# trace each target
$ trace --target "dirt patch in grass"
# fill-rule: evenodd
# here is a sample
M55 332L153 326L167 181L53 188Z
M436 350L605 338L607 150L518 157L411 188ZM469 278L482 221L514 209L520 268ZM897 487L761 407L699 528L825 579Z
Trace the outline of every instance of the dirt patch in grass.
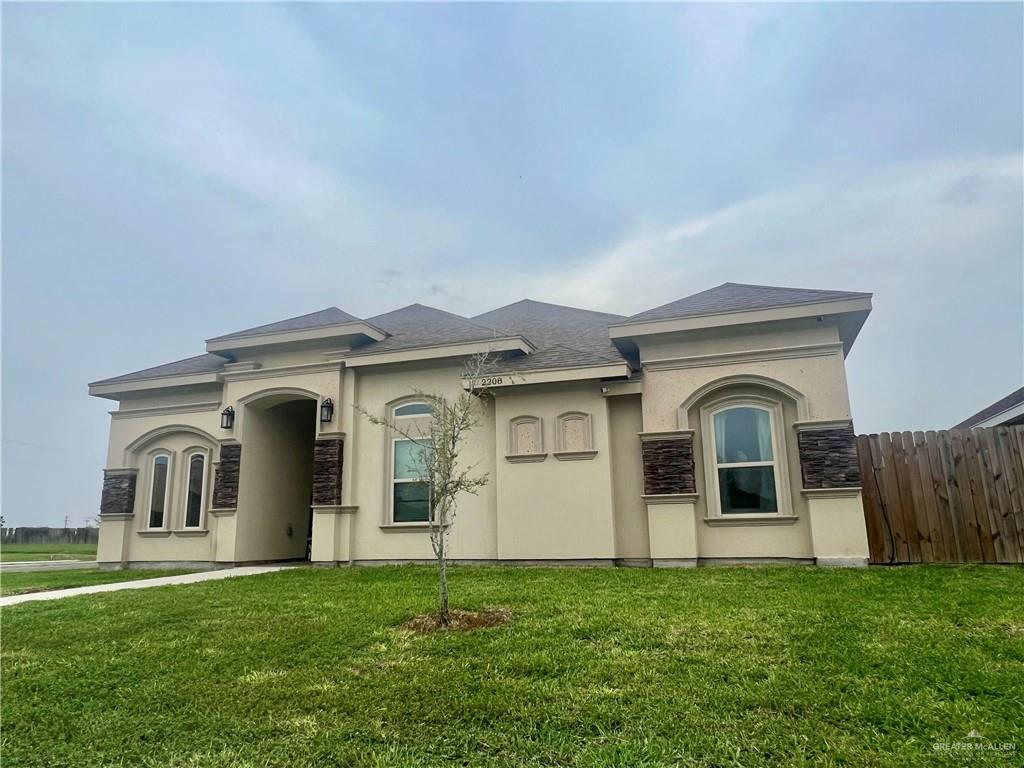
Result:
M505 623L511 619L511 611L502 608L479 611L467 611L456 609L450 610L450 624L442 625L436 613L426 614L417 616L402 624L399 628L419 634L428 634L440 631L468 631L501 625Z

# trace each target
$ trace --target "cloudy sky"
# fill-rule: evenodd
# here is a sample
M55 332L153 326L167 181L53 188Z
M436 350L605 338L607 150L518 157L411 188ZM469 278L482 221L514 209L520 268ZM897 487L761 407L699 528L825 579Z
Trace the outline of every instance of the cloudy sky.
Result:
M112 402L87 397L86 382L203 352L204 338L334 305L364 317L415 301L469 315L526 297L628 314L728 281L875 292L875 309L847 362L857 431L945 428L1022 384L1022 5L648 6L32 5L4 5L2 15L3 513L9 524L79 524L96 510Z

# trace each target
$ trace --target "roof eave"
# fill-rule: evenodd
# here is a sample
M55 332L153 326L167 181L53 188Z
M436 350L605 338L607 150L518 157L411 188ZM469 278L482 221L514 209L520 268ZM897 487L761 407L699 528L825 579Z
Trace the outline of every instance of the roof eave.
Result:
M863 313L865 319L871 308L871 293L861 296L831 301L791 304L762 308L716 313L709 313L656 320L625 322L609 326L609 335L612 341L650 335L679 332L709 328L821 316ZM863 323L863 317L852 334L854 338Z
M372 341L380 341L388 337L388 333L366 321L355 321L317 327L240 336L234 335L219 337L206 340L207 352L216 353L271 345L339 338L340 337L364 337Z
M370 351L347 355L343 357L346 367L356 367L457 357L490 352L520 352L527 355L535 351L535 346L523 336L512 336L424 346L398 350Z
M87 386L89 395L118 401L118 395L132 392L208 384L216 384L220 382L220 374L216 371L189 374L179 374L171 376L161 376L124 381L108 380L103 380L91 383Z

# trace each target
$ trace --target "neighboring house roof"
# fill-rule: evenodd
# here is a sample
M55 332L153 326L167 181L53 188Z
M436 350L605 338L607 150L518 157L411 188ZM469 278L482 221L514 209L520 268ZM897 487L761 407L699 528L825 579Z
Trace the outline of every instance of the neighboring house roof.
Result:
M361 322L361 319L333 306L319 311L248 329L216 337L208 341L220 341L245 338L252 336L310 329L352 322Z
M994 426L1013 423L1024 423L1024 386L1005 397L995 402L958 424L953 428L968 428L976 426Z
M792 288L743 284L727 282L715 287L623 319L620 324L673 319L687 317L826 302L871 297L869 293Z
M390 334L386 339L361 345L353 351L353 355L374 354L492 339L501 335L492 328L458 315L420 304L414 304L368 319L367 322Z
M503 370L533 370L549 368L581 367L606 364L622 363L625 359L612 343L608 334L609 325L622 320L624 316L581 309L526 299L474 317L474 321L486 324L504 335L515 334L522 335L537 347L536 352L524 357L514 358L501 366Z
M221 369L228 360L218 355L207 353L165 364L152 367L115 377L91 383L98 385L137 381L146 379L202 373L214 372Z

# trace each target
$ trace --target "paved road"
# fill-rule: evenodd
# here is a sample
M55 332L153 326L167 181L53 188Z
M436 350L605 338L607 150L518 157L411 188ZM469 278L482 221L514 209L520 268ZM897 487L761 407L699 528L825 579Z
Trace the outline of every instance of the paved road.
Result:
M96 560L38 560L36 561L9 561L0 563L0 573L9 573L35 571L51 571L88 569L97 568Z
M30 593L0 598L0 607L6 607L26 602L59 599L81 595L180 584L188 584L227 578L261 574L274 572L298 566L288 565L286 566L250 566L200 572L156 578L96 585L43 592Z

